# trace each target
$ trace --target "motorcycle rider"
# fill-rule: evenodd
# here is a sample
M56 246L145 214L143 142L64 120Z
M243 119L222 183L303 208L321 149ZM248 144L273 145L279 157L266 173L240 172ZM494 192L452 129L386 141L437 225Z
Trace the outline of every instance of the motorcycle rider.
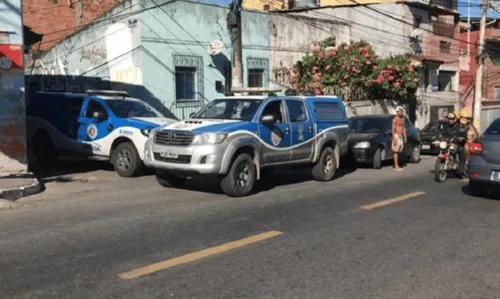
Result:
M470 109L465 108L460 111L460 125L463 129L461 130L465 131L465 140L464 144L465 156L465 165L468 161L470 156L470 146L475 140L475 139L479 137L479 134L472 122L472 114L470 110Z

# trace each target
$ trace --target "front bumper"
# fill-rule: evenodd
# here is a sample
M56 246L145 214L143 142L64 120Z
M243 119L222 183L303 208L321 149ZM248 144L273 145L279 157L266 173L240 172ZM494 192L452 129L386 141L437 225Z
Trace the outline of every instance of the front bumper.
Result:
M217 174L221 173L221 167L226 147L225 143L214 145L173 146L160 145L156 144L150 139L146 142L144 154L144 164L149 167L183 175L208 174Z
M375 151L375 148L352 148L351 146L351 151L356 162L359 163L372 163Z
M489 163L482 158L484 157L478 156L471 156L467 168L467 173L471 181L476 181L484 183L491 184L500 185L500 164L495 164Z

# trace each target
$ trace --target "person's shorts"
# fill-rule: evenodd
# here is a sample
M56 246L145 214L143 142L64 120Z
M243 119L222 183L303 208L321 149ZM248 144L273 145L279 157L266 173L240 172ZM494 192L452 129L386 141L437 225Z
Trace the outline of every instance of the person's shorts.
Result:
M402 153L404 146L403 136L399 135L398 135L394 137L396 140L396 142L393 141L392 145L392 149L393 153Z

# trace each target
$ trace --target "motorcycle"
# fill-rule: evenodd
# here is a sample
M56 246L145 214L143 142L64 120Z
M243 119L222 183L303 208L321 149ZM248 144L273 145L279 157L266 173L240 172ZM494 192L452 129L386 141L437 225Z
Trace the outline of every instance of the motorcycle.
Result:
M458 148L460 141L459 139L452 137L445 137L440 140L433 141L434 145L439 147L440 151L435 164L435 178L437 182L443 182L447 179L449 172L454 172L458 178L462 178L463 174L460 170L464 168L460 160L458 152Z

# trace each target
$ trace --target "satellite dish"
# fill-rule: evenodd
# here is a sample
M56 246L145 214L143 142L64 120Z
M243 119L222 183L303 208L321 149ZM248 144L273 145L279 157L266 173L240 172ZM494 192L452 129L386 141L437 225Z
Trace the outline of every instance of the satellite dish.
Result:
M213 56L218 55L222 50L224 46L224 44L222 41L218 40L214 40L209 44L208 49L209 54Z

